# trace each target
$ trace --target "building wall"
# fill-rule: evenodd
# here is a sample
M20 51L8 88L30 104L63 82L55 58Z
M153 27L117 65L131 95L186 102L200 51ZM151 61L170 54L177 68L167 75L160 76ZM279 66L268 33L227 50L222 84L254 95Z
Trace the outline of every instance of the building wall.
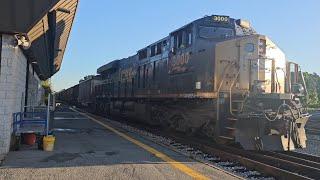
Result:
M12 115L13 113L22 111L25 105L25 99L26 91L25 93L26 81L26 74L27 60L22 51L19 47L14 47L13 45L14 37L11 35L7 35L3 34L2 37L1 64L0 69L0 161L9 150L10 146L10 139L12 131L12 121L13 123ZM36 75L31 74L29 78L30 92L37 90L41 91L41 88L39 88L40 80ZM29 95L28 100L33 100L37 99L39 94Z
M28 95L27 106L36 106L43 105L44 99L44 90L41 85L41 81L37 75L33 70L32 66L30 64L29 67L29 72L28 89Z

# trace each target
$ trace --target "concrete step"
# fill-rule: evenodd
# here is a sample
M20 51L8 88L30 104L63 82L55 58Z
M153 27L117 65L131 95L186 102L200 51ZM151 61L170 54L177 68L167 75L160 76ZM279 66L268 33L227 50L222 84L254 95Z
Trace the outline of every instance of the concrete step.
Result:
M241 100L232 100L233 103L243 103L245 101Z
M236 122L237 121L239 120L236 118L228 117L227 120Z
M220 136L218 137L224 139L229 140L234 140L234 137L224 136Z
M231 130L236 130L236 128L232 127L225 127L226 129Z

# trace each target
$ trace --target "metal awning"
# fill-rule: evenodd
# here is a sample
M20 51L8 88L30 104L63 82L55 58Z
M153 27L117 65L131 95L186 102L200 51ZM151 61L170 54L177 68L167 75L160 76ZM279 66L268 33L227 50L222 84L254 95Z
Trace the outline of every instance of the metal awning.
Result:
M31 42L31 47L24 51L25 55L27 56L30 63L32 63L39 76L43 80L48 79L60 69L67 43L78 5L78 0L47 0L43 1L35 0L1 0L0 5L0 33L23 35Z

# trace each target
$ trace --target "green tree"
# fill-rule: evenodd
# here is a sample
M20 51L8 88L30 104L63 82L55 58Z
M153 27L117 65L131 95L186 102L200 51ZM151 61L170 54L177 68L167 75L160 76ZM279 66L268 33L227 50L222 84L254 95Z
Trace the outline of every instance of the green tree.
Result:
M303 73L305 79L306 85L307 91L308 89L309 97L309 106L312 107L320 107L320 76L318 74L314 73L313 74L306 72Z
M44 99L46 103L48 100L48 96L52 91L52 87L51 82L48 78L48 80L44 81L41 82L41 84L44 89L45 93L44 94Z

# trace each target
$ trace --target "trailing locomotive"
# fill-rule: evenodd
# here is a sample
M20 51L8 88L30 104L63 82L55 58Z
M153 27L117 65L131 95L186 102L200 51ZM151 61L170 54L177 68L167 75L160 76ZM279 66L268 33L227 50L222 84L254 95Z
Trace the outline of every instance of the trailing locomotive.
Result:
M107 115L128 117L128 119L135 119L153 125L158 125L190 134L201 133L220 143L235 142L241 144L244 149L253 150L289 150L306 147L306 137L304 127L309 117L302 105L301 100L305 93L304 90L305 84L298 65L287 60L285 55L268 37L256 33L248 21L232 18L225 16L214 15L204 17L194 21L172 32L166 37L138 51L136 55L126 58L113 61L101 67L97 71L100 80L92 90L93 96L91 107L94 111Z

